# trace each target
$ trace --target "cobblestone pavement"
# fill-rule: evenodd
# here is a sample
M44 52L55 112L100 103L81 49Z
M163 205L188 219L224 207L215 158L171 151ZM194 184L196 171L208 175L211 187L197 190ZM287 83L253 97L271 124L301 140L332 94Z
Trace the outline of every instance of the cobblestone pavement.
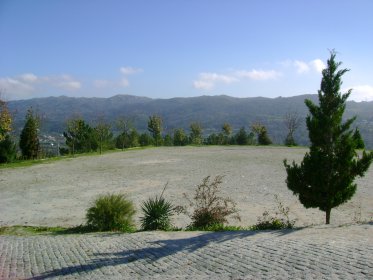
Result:
M145 279L288 279L373 279L373 223L362 225L354 225L338 227L332 226L319 226L295 230L253 232L249 231L227 232L143 232L131 234L118 234L112 233L72 235L0 236L0 279Z

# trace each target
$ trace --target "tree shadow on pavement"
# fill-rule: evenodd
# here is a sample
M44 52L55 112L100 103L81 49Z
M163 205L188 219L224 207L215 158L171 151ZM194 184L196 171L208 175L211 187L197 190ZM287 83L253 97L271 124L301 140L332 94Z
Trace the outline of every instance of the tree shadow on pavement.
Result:
M65 267L46 272L38 276L31 279L44 279L52 277L65 276L80 273L93 271L104 267L128 264L135 264L140 261L142 265L150 264L160 259L174 255L180 252L187 254L192 253L205 247L210 245L219 244L226 246L222 243L228 242L234 239L241 239L255 236L263 233L270 234L273 238L283 236L298 231L293 229L284 229L286 230L266 231L238 231L216 232L206 232L190 237L177 239L177 237L163 240L149 241L145 240L140 244L144 246L139 246L140 241L136 244L131 244L127 247L133 247L137 249L122 250L111 252L104 252L95 254L95 258L89 259L84 263L77 265ZM246 241L250 244L250 238Z

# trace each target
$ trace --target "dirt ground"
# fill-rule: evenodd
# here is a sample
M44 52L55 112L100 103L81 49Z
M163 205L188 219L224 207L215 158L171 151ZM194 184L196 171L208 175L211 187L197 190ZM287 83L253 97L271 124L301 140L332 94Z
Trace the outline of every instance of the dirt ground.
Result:
M140 206L143 201L150 197L161 193L163 187L168 181L168 187L164 196L176 205L188 205L187 201L183 198L183 192L193 197L195 187L206 176L224 175L222 187L222 195L231 197L237 204L241 217L241 222L233 220L230 224L246 226L254 224L266 209L275 214L276 210L275 194L282 203L290 208L290 217L295 220L298 226L324 223L325 214L317 209L305 209L287 187L285 182L286 172L283 163L284 159L300 161L307 149L301 148L271 147L166 147L110 153L100 156L82 156L29 167L0 169L0 225L74 226L85 222L85 211L98 194L113 192L126 193L134 202L137 208L136 221L141 215ZM371 167L364 177L357 180L358 190L353 199L339 207L332 210L331 224L351 223L355 220L368 220L373 218L373 168ZM185 227L191 220L185 215L174 216L174 224L179 227Z

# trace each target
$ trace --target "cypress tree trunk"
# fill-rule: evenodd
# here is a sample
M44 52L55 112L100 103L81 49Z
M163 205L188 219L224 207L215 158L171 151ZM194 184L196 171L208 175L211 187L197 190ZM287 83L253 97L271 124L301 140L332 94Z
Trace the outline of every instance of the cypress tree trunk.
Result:
M330 224L330 220L331 208L328 208L326 211L326 224Z

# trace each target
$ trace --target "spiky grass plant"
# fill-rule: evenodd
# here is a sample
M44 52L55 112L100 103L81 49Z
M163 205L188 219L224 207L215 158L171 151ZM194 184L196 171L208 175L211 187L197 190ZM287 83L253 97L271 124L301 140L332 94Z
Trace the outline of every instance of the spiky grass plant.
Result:
M165 190L168 184L166 184L160 196L155 196L155 198L150 198L143 203L141 208L144 216L140 218L141 224L143 230L169 230L172 226L171 222L171 218L174 213L174 207L171 202L167 201L163 196Z
M133 231L134 227L133 217L135 210L133 203L123 194L107 194L105 195L100 195L93 203L91 207L87 210L86 217L87 221L87 225L92 228L99 231L110 231L114 230L121 231Z

